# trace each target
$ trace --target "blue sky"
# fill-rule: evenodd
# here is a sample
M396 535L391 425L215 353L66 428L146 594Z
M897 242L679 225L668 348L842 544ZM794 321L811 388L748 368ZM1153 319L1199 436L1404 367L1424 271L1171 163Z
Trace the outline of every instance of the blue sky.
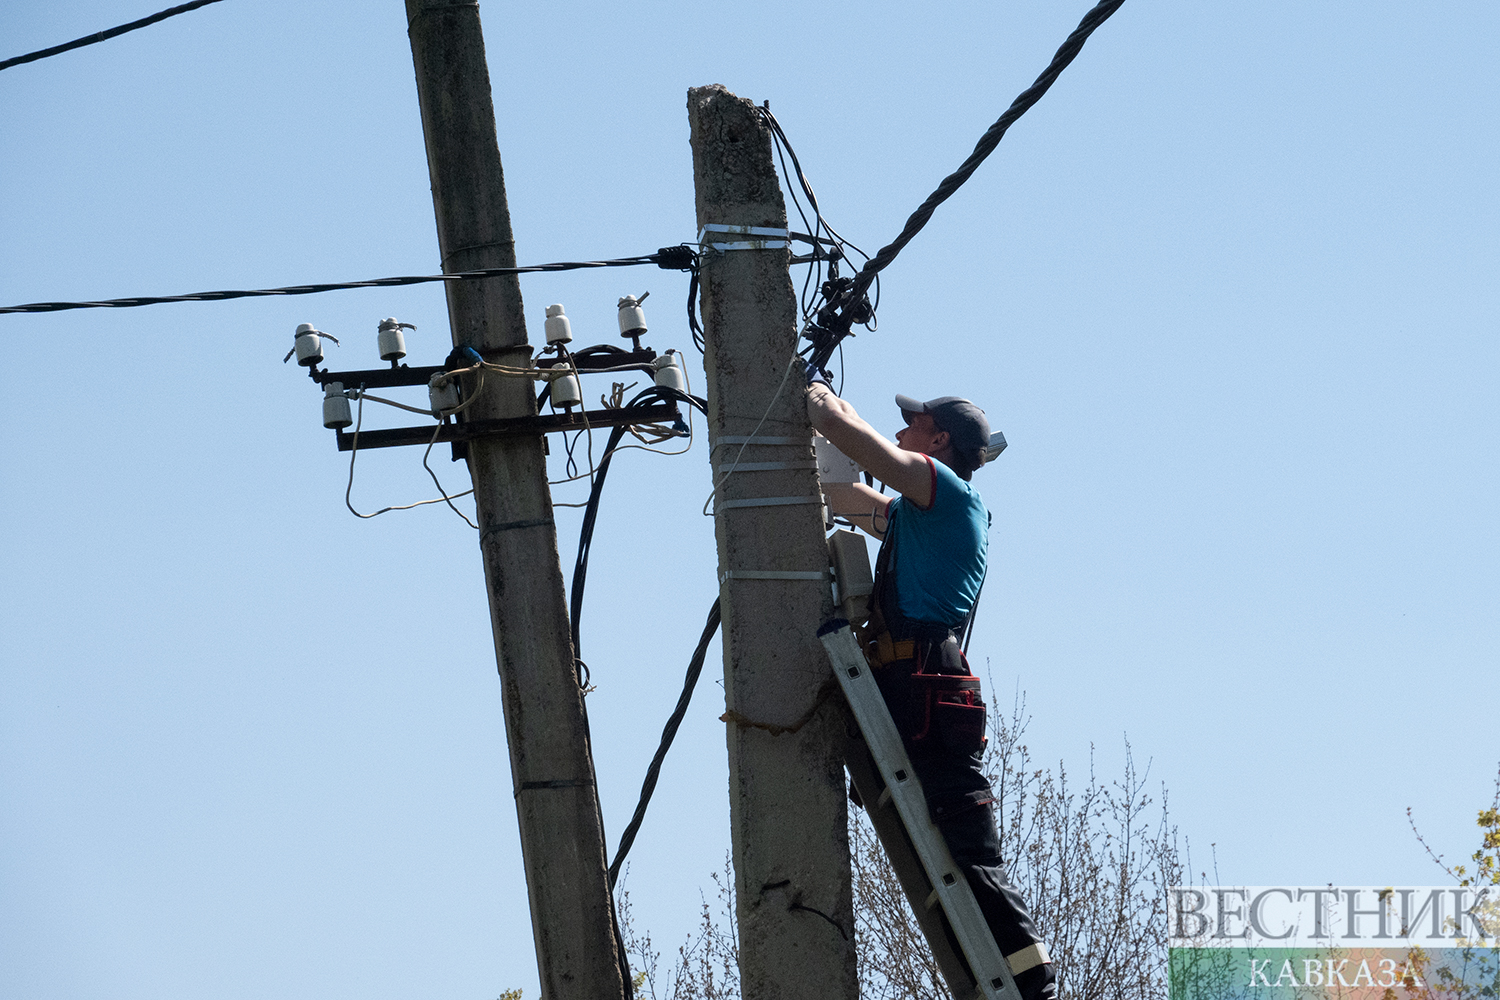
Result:
M1436 876L1405 825L1408 805L1442 850L1466 854L1500 754L1492 713L1497 642L1497 361L1497 31L1494 4L1128 2L884 276L879 329L848 344L846 396L878 425L896 429L893 393L975 398L1012 445L977 481L995 513L992 570L973 647L1003 703L1025 690L1036 757L1117 774L1126 737L1170 793L1174 820L1227 884L1426 884ZM281 357L304 320L341 337L336 366L374 365L375 324L388 314L413 323L411 362L437 364L450 344L441 291L423 288L2 318L0 706L0 993L28 998L492 996L536 979L480 562L472 532L441 505L359 522L342 505L348 465L320 423L315 388ZM353 279L437 270L435 230L402 5L229 0L129 36L0 74L0 298L4 304ZM869 251L882 244L1046 62L1087 5L1032 4L484 5L482 9L518 254L523 262L633 255L694 237L685 90L713 81L773 106L836 227ZM596 684L590 706L610 850L628 815L715 589L708 464L701 444L679 458L627 452L614 464L594 544L583 642ZM637 915L671 951L729 844L717 647L631 858ZM647 270L526 277L522 286L534 341L547 304L564 302L580 343L613 342L615 299L650 289L651 345L689 350L681 274ZM0 58L150 14L149 6L78 1L0 10ZM352 493L361 510L433 496L416 450L364 455ZM562 559L571 563L579 513L559 510Z

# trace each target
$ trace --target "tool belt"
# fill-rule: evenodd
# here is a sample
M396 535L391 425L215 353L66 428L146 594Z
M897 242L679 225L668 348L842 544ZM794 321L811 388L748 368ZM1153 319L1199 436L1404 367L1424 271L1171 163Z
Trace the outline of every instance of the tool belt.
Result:
M916 659L916 640L894 640L888 630L882 629L878 634L871 637L863 646L865 655L872 668L880 668L899 661Z
M890 706L901 737L914 749L929 748L964 754L981 753L987 742L986 728L987 710L981 695L980 681L972 673L954 634L946 628L902 619L897 627L903 631L913 628L929 634L897 639L886 625L885 616L877 613L863 628L861 647L883 690L899 690L903 692Z
M982 751L987 742L985 704L981 696L979 679L973 675L951 626L909 619L899 613L891 570L893 538L889 533L877 559L867 621L853 623L853 630L891 708L899 733L913 750L929 749L969 755Z

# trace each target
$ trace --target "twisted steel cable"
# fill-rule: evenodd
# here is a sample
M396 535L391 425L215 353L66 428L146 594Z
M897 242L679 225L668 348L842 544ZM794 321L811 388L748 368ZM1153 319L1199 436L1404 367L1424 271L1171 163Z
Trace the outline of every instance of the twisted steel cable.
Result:
M958 169L948 176L910 216L900 234L866 263L857 274L853 288L853 301L858 301L878 273L890 264L900 252L924 227L938 206L954 194L972 175L997 146L1010 126L1039 100L1079 53L1088 37L1123 4L1124 0L1101 0L1085 16L1056 52L1050 64L1042 73L982 135L971 154Z
M0 61L0 70L54 56L64 52L90 45L157 23L168 18L206 6L221 0L195 0L158 12L147 17L54 46Z

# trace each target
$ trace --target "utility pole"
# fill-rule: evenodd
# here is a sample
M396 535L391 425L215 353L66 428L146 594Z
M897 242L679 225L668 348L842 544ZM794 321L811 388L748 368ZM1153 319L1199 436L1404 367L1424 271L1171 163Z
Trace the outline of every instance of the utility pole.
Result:
M474 488L542 996L548 1000L621 1000L624 990L616 946L602 832L583 705L572 647L541 435L474 439L468 446L468 462ZM477 3L448 0L405 0L444 273L516 265ZM512 276L445 284L454 345L471 347L490 362L527 366L530 358L518 279ZM490 377L468 415L478 419L526 417L537 412L530 380Z
M843 717L816 629L832 614L826 546L802 375L787 370L797 342L797 305L786 249L749 248L704 253L700 263L711 453L716 483L715 522L721 587L731 818L742 992L746 1000L855 1000L857 993L842 743ZM698 224L704 226L788 227L785 206L772 158L770 135L751 104L717 85L688 91ZM717 242L753 243L766 234L724 235Z

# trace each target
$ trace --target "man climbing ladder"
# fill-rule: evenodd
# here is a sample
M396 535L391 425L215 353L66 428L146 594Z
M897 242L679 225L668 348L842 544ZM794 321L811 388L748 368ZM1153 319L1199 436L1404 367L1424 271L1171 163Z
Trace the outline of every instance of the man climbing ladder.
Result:
M1055 997L1055 976L1048 952L1020 897L1004 872L992 807L993 794L979 764L985 740L985 708L955 636L969 619L985 576L989 514L969 478L983 464L991 433L983 411L968 400L945 396L925 403L903 396L895 397L906 423L890 444L816 376L807 387L810 421L833 445L900 495L891 498L860 483L828 483L823 487L831 508L880 540L868 624L857 631L876 680L925 794L929 811L968 882L1024 1000Z

